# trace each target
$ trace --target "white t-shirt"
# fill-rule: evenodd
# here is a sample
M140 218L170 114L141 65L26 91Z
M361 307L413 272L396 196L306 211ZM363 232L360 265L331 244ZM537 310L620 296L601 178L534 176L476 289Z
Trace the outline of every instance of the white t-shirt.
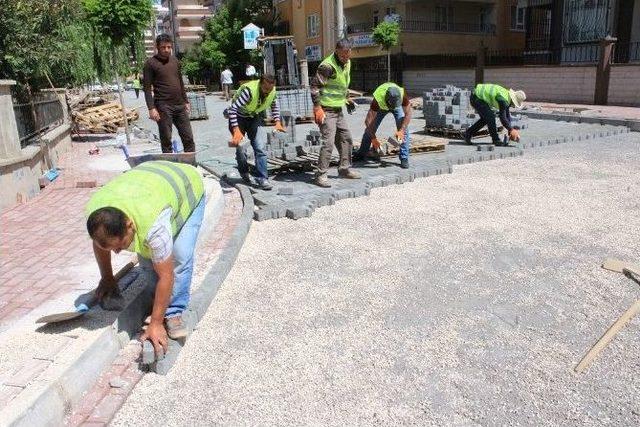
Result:
M151 259L153 263L158 263L167 260L172 253L173 247L173 239L171 223L172 208L165 208L160 214L148 232L146 239L147 244L151 250Z
M225 69L221 74L221 83L224 84L232 84L233 82L233 74L229 69Z
M247 77L252 77L256 75L256 70L254 66L250 65L246 68L246 69L245 73Z

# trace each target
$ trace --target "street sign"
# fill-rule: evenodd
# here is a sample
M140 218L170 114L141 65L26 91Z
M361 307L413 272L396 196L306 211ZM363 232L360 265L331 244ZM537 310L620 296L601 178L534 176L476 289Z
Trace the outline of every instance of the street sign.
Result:
M359 34L354 36L348 37L352 43L354 48L358 48L374 46L377 45L373 39L372 33L366 33L364 34Z
M255 49L258 47L257 42L258 42L258 38L262 33L262 29L254 24L251 23L242 28L244 36L244 49Z
M320 45L311 45L305 47L305 56L307 60L311 62L318 61L322 60L322 56L321 49Z

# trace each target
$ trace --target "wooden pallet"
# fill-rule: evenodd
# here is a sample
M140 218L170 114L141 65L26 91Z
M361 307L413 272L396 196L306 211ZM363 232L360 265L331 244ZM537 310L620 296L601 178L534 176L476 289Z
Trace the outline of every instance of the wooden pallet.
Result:
M315 166L318 162L319 154L315 153L309 153L298 156L291 160L286 160L275 158L269 158L267 161L267 170L272 174L292 172L298 172L311 171L315 170ZM330 165L337 165L339 162L339 158L333 154L330 161ZM249 161L248 163L251 168L255 170L255 161Z
M97 106L84 109L80 111L73 111L72 116L79 129L89 133L113 133L117 132L118 127L124 127L124 121L122 111L122 107L119 103L113 102ZM126 111L127 119L130 123L140 117L136 109Z
M426 126L424 132L430 135L435 136L447 138L458 139L463 139L465 130L456 129L440 128L428 128ZM473 138L478 138L483 137L489 135L489 130L483 129L473 136ZM500 133L503 128L501 126L497 128Z
M417 133L411 135L411 140L410 153L432 153L445 151L448 141L439 138L437 139L423 134ZM390 142L386 142L382 148L382 157L395 156L399 154L400 150L399 146L395 146Z

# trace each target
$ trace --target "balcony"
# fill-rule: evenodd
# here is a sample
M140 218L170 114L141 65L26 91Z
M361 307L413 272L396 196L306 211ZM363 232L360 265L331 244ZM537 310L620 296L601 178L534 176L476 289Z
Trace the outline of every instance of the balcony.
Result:
M400 24L402 32L409 33L444 33L467 34L476 34L495 35L496 28L495 24L466 23L456 22L438 22L411 20L402 20ZM374 26L372 22L348 24L347 29L348 34L353 34L370 32Z

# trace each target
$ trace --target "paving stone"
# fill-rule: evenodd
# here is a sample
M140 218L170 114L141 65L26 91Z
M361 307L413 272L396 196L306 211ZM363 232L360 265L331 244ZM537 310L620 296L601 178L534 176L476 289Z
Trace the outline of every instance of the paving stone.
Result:
M2 384L4 385L0 385L0 409L7 405L10 401L16 397L23 389L23 387L6 385Z
M25 387L45 370L51 363L51 361L46 360L28 359L25 365L12 375L9 379L4 382L4 385L19 387Z
M294 193L294 187L292 186L279 186L278 189L277 194L282 195L293 195Z
M495 145L491 144L478 144L477 147L477 151L494 151L495 147Z
M64 336L60 336L58 340L48 345L43 347L39 347L38 351L33 357L34 359L48 361L53 361L56 355L60 353L64 349L71 344L74 340L73 338Z

